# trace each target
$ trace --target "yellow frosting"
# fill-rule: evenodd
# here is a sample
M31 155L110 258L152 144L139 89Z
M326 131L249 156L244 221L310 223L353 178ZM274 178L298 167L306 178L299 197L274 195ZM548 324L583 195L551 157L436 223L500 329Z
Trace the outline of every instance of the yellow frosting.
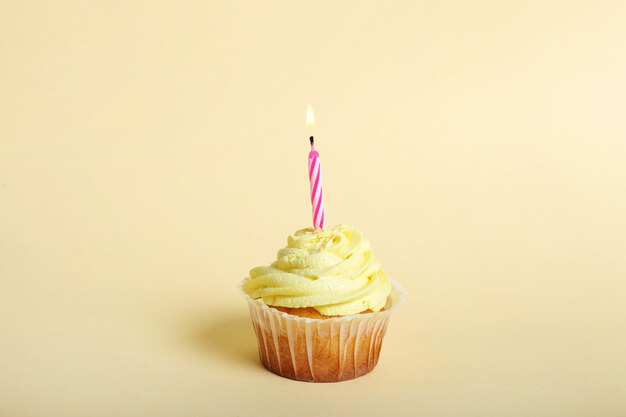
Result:
M361 312L368 309L378 311L383 308L391 289L390 279L377 260L372 254L369 241L357 230L347 225L339 225L332 227L316 230L309 228L300 230L288 238L288 246L279 250L276 261L269 266L256 267L250 271L250 279L244 283L243 290L254 299L261 298L268 305L296 308L305 307L313 307L321 314L328 316L342 316Z

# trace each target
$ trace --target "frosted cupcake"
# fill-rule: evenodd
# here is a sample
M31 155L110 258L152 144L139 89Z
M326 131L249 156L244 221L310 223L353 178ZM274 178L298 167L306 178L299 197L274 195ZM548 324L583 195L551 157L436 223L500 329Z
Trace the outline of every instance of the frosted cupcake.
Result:
M345 224L322 229L301 229L288 238L288 245L278 252L277 260L270 265L255 268L250 271L250 277L243 282L242 289L247 296L254 328L258 339L260 359L265 367L276 374L301 381L334 382L356 378L371 371L377 363L390 315L402 296L401 288L391 280L371 251L369 241L357 230Z

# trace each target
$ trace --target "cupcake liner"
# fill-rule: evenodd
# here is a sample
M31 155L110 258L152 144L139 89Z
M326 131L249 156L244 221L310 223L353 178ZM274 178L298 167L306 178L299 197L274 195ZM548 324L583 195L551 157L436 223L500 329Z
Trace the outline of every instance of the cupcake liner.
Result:
M284 377L301 381L316 382L336 382L356 378L369 372L376 366L391 314L404 300L404 291L397 282L392 281L392 289L383 311L322 319L316 319L294 316L277 310L263 303L260 299L254 300L244 293L248 303L254 329L257 337L260 359L264 366L272 372Z

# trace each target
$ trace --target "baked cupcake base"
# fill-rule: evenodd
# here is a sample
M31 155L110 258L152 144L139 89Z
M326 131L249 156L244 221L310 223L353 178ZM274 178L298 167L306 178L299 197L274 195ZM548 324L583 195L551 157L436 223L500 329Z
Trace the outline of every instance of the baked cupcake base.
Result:
M392 290L388 298L384 311L329 318L310 318L291 315L266 305L260 300L254 300L246 295L255 332L257 336L260 359L264 366L275 374L300 381L317 382L336 382L352 379L366 374L376 367L391 313L402 301L403 291L397 282L392 282Z

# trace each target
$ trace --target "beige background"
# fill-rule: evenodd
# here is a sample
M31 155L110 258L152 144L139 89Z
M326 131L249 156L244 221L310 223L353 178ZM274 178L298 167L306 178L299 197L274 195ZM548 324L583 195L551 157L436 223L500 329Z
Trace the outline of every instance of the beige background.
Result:
M620 1L560 2L170 2L0 2L0 416L381 416L626 416L626 24L626 3ZM246 305L235 287L251 267L270 262L290 232L310 224L304 117L308 102L316 109L329 223L345 222L363 230L386 269L408 289L409 301L392 320L378 368L365 378L340 384L305 384L277 377L260 367Z

